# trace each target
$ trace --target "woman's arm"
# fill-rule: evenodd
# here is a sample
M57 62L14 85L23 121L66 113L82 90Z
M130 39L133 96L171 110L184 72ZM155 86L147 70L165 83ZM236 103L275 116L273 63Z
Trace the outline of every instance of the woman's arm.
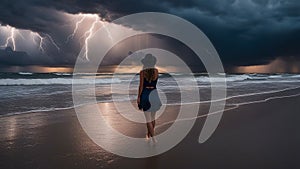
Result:
M157 80L158 76L159 73L157 68L155 68L155 77Z
M140 101L140 97L143 87L143 82L144 78L143 71L144 70L140 71L140 79L139 88L137 102L139 105Z

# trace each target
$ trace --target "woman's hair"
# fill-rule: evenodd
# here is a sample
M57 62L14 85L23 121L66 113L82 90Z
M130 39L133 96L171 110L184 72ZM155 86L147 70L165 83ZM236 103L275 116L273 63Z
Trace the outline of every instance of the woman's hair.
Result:
M144 69L144 76L146 80L150 82L154 80L155 80L155 68L146 68L148 69Z

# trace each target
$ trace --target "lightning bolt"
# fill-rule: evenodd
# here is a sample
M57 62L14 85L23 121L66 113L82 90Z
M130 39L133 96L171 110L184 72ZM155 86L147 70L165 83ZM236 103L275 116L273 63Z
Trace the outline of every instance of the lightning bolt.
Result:
M4 47L4 48L9 46L10 42L11 42L13 50L15 51L16 49L15 34L15 28L8 26L6 26L7 30L8 28L10 32L10 34L7 38L5 44L0 47Z
M19 30L15 28L8 25L4 27L3 28L7 31L8 35L6 39L4 44L0 46L0 47L5 48L11 45L11 46L14 51L17 49L16 44L16 37L18 36L25 40L25 38L22 34L22 31L27 31L25 30ZM37 44L41 52L45 52L44 44L46 39L49 40L52 45L59 51L60 51L60 49L58 45L49 34L44 34L44 36L41 36L39 33L35 32L30 32L30 33L32 37L32 41L36 44ZM0 25L0 29L2 27L1 23Z
M79 21L77 21L74 29L72 33L73 34L70 34L67 38L66 43L68 43L70 39L73 39L79 27L79 23L80 25L84 20L86 17L87 16L83 16Z
M49 34L45 34L45 37L41 36L39 33L35 32L31 32L32 37L32 41L36 44L37 44L40 50L40 51L44 53L45 51L44 45L46 38L49 39L49 40L55 47L59 52L60 50L60 49L58 45L57 45L53 39ZM38 40L35 39L39 38L38 39Z
M92 36L93 32L94 29L96 25L99 21L99 17L96 17L90 28L87 32L84 33L85 39L84 43L85 42L84 46L85 44L85 58L88 62L89 61L88 54L88 42Z
M58 51L60 51L60 48L59 47L53 39L49 34L45 34L53 45L57 48Z
M107 33L108 36L112 43L113 43L113 38L110 32L107 28L105 23L103 22L102 21L102 25L104 29Z
M104 28L108 35L108 37L112 43L113 41L113 37L112 37L110 32L107 28L105 22L105 20L100 20L101 18L96 14L88 14L78 13L80 14L76 14L81 18L76 22L74 30L72 32L67 38L66 42L69 42L69 40L73 39L75 35L78 31L79 27L85 20L86 19L92 19L92 21L91 25L88 30L84 32L80 39L84 39L84 60L85 58L88 62L89 61L88 54L88 45L89 41L92 37L93 33L99 29L101 28L98 28L97 30L97 24L101 24L102 28Z
M31 32L32 36L32 38L33 42L39 46L40 51L44 53L45 51L44 47L43 46L44 42L44 38L39 34L35 32ZM36 37L40 38L39 39L39 42L36 41Z

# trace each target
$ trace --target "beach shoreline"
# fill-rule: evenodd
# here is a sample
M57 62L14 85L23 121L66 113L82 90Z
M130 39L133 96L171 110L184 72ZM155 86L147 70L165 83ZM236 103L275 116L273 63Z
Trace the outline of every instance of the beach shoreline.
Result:
M300 96L286 97L281 93L272 99L267 99L257 103L240 105L236 108L225 111L219 125L212 137L203 144L198 144L198 138L205 119L204 117L198 118L194 126L185 139L172 149L160 155L153 157L141 159L133 159L121 157L110 153L106 151L94 143L86 134L81 127L76 116L74 109L61 110L55 111L14 115L0 118L1 125L0 136L1 147L0 148L0 168L29 168L127 168L242 168L297 168L299 164L297 156L299 149L300 135L298 134L300 116L297 111L300 107L299 103ZM129 133L141 138L145 131L145 126L138 124L130 128L133 133ZM123 124L114 124L120 129L124 128L128 123ZM294 93L300 93L298 88ZM99 103L100 108L102 103Z

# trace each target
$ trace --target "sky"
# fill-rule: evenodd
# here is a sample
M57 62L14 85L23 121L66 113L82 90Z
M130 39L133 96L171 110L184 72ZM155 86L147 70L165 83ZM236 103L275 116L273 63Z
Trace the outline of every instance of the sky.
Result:
M295 72L299 71L299 66L300 55L299 47L300 31L300 0L180 0L109 0L63 0L59 1L47 0L1 0L0 7L0 70L6 70L1 68L29 66L72 67L81 49L86 43L88 38L99 28L117 18L139 12L164 12L184 18L194 24L205 33L215 47L226 69L242 71L247 66L268 65L272 65L272 72L278 72L274 63L283 62L286 68L281 67L279 72ZM105 64L116 64L131 51L137 50L130 44L116 52L111 52ZM149 41L139 47L152 47L151 42L159 40L165 44L169 44L166 48L176 52L179 44L168 38L151 36ZM131 43L135 44L146 38L132 38ZM291 71L289 63L294 67ZM188 49L181 49L189 53ZM183 59L188 56L184 54Z

